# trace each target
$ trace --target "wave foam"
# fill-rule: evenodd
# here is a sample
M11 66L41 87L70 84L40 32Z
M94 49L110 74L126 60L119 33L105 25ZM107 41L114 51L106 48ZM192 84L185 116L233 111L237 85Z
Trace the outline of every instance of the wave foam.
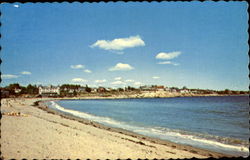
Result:
M107 117L103 117L97 116L82 112L64 108L59 105L55 102L51 101L49 106L63 112L69 113L75 116L93 121L99 122L99 123L113 127L121 128L135 132L141 134L148 136L150 136L167 140L177 143L185 144L190 145L197 146L202 148L206 148L214 150L219 150L224 152L228 152L228 150L238 153L239 153L239 151L241 156L243 154L248 156L249 152L249 151L248 147L241 145L235 145L227 144L220 142L216 141L216 139L212 140L211 137L208 139L196 135L192 135L187 133L182 133L181 131L164 128L158 127L140 127L132 125L130 125L124 122L117 121L111 118Z
M126 126L128 127L125 123L117 121L114 120L108 117L102 117L96 116L86 113L74 110L64 108L59 105L53 101L52 100L50 106L60 111L64 112L69 113L75 116L86 119L93 121L99 122L102 123L113 126L113 127Z

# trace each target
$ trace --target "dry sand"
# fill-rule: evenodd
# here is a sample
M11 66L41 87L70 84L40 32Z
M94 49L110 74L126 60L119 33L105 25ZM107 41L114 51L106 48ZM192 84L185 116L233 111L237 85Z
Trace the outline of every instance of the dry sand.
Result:
M50 159L65 159L69 158L74 159L78 158L83 159L119 159L117 158L123 159L132 158L130 159L146 158L151 159L155 158L159 159L164 158L190 158L194 157L198 158L217 157L227 156L222 154L182 145L177 144L166 141L159 140L136 134L119 129L110 128L99 124L76 118L63 115L59 113L48 110L45 106L39 107L31 105L39 99L1 99L1 111L2 115L1 124L1 158L8 159L20 159L24 158L29 159L41 159L45 158ZM8 113L13 112L14 113L8 115ZM13 114L19 112L21 114Z

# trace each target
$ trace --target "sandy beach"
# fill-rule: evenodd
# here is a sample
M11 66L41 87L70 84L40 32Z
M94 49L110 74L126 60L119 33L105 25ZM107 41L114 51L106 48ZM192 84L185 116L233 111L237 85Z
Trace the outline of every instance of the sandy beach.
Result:
M1 111L2 115L1 124L1 158L8 159L20 159L24 158L29 159L37 158L38 159L45 158L49 159L58 158L64 159L69 158L74 159L78 158L83 159L119 159L117 158L123 159L132 158L130 159L146 158L151 159L155 158L159 159L180 158L190 158L194 157L199 158L216 157L214 158L229 156L189 146L181 145L169 142L140 135L120 129L112 128L108 127L92 122L53 111L42 105L34 107L33 103L41 99L31 99L18 98L14 99L1 99Z

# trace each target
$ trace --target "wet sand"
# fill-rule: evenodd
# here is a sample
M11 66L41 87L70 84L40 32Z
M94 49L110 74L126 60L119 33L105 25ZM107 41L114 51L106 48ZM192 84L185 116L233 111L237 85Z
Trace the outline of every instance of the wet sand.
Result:
M82 159L119 159L117 158L123 159L132 158L130 159L146 158L151 159L155 158L159 159L180 158L193 158L191 157L202 158L212 157L216 158L230 156L223 154L214 152L185 145L176 144L171 142L145 136L121 129L109 127L87 120L58 112L49 108L40 102L34 105L34 102L41 100L41 99L28 99L21 98L19 99L1 99L1 111L2 115L1 124L1 157L5 159L20 159L25 158L29 159L33 158L64 159L68 158L73 159L79 158ZM42 99L44 101L50 99Z

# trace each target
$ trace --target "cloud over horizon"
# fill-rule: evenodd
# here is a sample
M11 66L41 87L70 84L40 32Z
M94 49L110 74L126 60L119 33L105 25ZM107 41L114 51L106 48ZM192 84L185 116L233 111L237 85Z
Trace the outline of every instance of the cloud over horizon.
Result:
M84 65L80 64L76 65L71 65L70 67L73 69L83 69L84 67Z
M151 78L155 79L159 79L161 77L157 76L154 76Z
M182 52L176 51L175 52L171 52L167 53L163 52L158 53L155 58L157 59L168 60L178 57L181 53Z
M176 52L171 52L167 53L163 52L158 53L155 57L157 59L164 60L166 61L163 61L157 63L159 64L170 64L176 66L180 64L169 61L167 61L165 60L170 60L178 57L181 53L180 51L174 51Z
M103 83L107 81L108 80L105 79L101 80L95 80L95 83Z
M143 84L144 83L138 82L134 82L135 87L136 86L139 86Z
M135 81L131 79L128 79L124 81L130 83L133 82Z
M9 74L2 74L1 77L3 79L11 79L18 78L20 76Z
M141 46L145 46L145 42L143 41L139 35L135 36L131 36L127 38L118 38L111 41L107 40L98 40L93 44L90 47L92 48L97 47L101 49L108 50L123 50L127 48L131 48Z
M116 65L110 68L109 67L109 71L124 71L133 70L134 69L131 65L122 63L117 63Z
M171 64L177 66L180 64L169 61L164 61L162 62L158 62L158 64Z
M84 72L87 73L92 73L92 71L88 69L85 69Z
M116 77L113 79L118 80L122 80L122 77Z
M31 72L27 71L23 71L22 73L21 71L21 74L26 75L31 75Z
M88 81L82 78L73 78L71 81L75 83L81 83L86 82Z
M117 85L125 85L127 83L120 81L115 81L110 84Z

